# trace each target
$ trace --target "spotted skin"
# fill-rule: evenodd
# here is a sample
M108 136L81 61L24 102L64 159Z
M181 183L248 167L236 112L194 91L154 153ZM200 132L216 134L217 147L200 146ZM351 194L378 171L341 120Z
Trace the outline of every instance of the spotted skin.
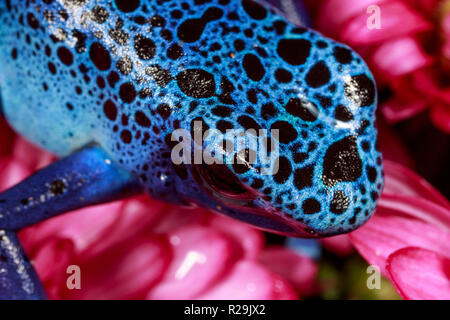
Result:
M264 229L288 235L308 237L327 236L351 231L362 225L372 215L383 185L382 158L376 145L375 110L377 101L374 80L363 60L347 47L322 36L318 33L292 24L270 6L252 1L214 0L155 1L133 0L85 0L43 1L7 0L0 3L0 57L3 66L0 75L3 111L10 124L25 137L60 156L68 155L92 142L102 147L114 161L136 177L151 197L178 204L197 204L250 223ZM279 129L279 171L274 175L263 175L258 168L250 164L214 166L173 165L170 156L173 145L169 137L176 128L190 130L194 121L200 121L204 127L224 131L228 129Z

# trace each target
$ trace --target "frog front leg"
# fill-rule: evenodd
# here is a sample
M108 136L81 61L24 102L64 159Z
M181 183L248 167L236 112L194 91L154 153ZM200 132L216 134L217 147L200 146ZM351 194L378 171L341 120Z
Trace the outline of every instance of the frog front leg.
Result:
M31 263L28 259L15 233L11 231L0 230L0 300L12 299L19 300L38 300L47 298L41 283Z
M21 229L57 215L91 205L118 200L138 193L142 190L132 175L114 163L106 153L99 147L91 146L74 153L48 166L17 185L0 194L0 229L15 230Z

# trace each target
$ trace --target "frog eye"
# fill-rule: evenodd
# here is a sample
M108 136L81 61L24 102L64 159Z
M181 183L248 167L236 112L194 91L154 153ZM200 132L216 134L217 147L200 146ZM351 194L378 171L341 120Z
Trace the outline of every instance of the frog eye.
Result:
M230 169L224 164L213 164L211 165L203 164L194 166L194 176L200 181L202 186L217 196L223 198L227 198L231 200L252 200L256 198L256 195L244 185Z

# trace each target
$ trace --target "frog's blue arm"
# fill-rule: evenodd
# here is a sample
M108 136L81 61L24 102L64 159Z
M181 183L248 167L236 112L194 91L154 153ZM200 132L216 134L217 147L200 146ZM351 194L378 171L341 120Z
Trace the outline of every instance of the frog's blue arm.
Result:
M88 147L58 161L43 169L14 187L0 194L0 229L17 230L34 224L59 214L91 205L113 201L138 193L140 189L133 176L112 162L107 154L101 149L97 147Z
M35 271L27 257L15 233L11 231L0 230L0 300L12 299L21 300L29 300L46 299L46 295L44 290Z
M95 204L116 200L140 192L140 188L136 183L134 177L112 162L105 152L96 146L83 149L43 169L14 187L0 194L0 228L7 230L0 230L0 299L45 299L46 295L35 271L26 256L14 231L5 231L9 230L17 230L44 220L58 214Z

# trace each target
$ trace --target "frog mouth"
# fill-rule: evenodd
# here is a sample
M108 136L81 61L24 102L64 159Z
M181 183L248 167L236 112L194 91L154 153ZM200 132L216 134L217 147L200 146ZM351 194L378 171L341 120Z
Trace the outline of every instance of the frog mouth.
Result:
M278 231L275 229L268 229L262 226L258 228L274 233L296 237L300 236L310 238L318 235L307 231L307 228L301 223L292 221L284 216L275 209L271 210L260 207L261 199L265 196L248 187L240 181L238 177L225 165L221 164L215 164L209 165L203 164L201 165L193 165L191 168L192 175L202 189L212 198L217 200L229 208L236 210L241 213L248 214L248 217L258 215L260 220L271 221L276 224L284 226L285 231ZM243 220L256 226L253 219L248 218Z

